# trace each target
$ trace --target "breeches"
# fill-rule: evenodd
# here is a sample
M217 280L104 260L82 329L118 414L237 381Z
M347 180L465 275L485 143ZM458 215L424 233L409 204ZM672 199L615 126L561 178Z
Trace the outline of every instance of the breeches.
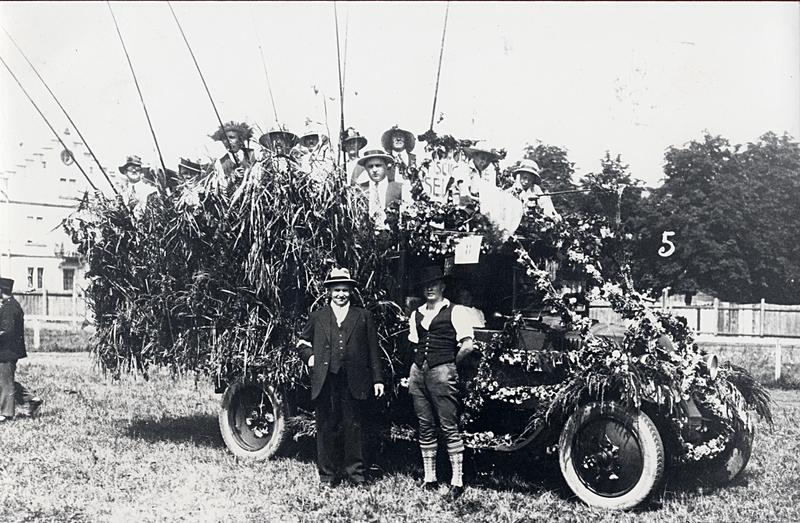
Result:
M458 396L457 382L458 376L455 363L448 363L429 368L426 360L421 368L414 364L411 369L409 380L409 391L419 423L419 443L421 448L435 448L437 444L437 421L446 442L448 453L463 452L464 446L458 424Z
M29 392L23 385L14 381L16 368L16 361L11 362L0 362L0 415L8 417L13 417L15 413L15 404L24 405L28 404L33 396Z

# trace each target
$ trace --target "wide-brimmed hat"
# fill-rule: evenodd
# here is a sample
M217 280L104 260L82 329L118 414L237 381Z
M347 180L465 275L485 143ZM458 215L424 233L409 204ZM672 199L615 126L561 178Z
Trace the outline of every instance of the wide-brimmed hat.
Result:
M440 266L429 266L424 268L419 272L417 280L413 283L415 287L421 287L424 285L438 280L447 281L448 277L443 272Z
M279 127L274 127L260 137L259 142L264 148L272 148L272 143L274 139L280 136L286 143L289 148L290 148L297 144L299 138L295 134L287 130L283 125Z
M218 128L213 134L208 136L214 140L225 143L227 142L226 131L235 131L243 141L248 141L252 139L253 131L251 127L246 122L241 122L229 121Z
M14 284L14 280L9 278L0 278L0 291L10 294L12 293Z
M360 150L364 148L367 145L368 141L365 137L361 136L353 127L348 127L350 128L346 129L342 141L343 144L347 144L348 142L355 141L357 145L357 149Z
M465 154L471 159L475 155L479 153L484 153L492 157L492 161L497 161L503 158L503 153L502 153L496 149L492 148L491 149L483 147L466 147L462 149Z
M532 174L537 177L540 177L540 168L537 162L533 160L529 159L523 159L516 163L512 169L512 173L514 174L522 172L526 172Z
M300 139L310 136L318 136L321 142L327 136L324 130L319 127L309 125L300 136Z
M375 158L380 158L386 161L388 167L394 163L392 156L383 150L371 150L365 152L363 156L357 160L358 165L365 167L365 163L370 159Z
M136 166L140 168L142 167L142 162L140 157L135 155L127 156L126 163L118 167L120 174L126 174L127 169L131 166Z
M409 152L413 151L415 144L415 135L409 131L402 129L396 125L383 133L381 140L383 148L388 151L392 150L392 138L395 133L400 133L404 135L406 145L405 150Z
M355 286L357 282L351 278L349 270L345 268L333 268L330 273L327 279L322 283L325 287L336 284L349 284Z

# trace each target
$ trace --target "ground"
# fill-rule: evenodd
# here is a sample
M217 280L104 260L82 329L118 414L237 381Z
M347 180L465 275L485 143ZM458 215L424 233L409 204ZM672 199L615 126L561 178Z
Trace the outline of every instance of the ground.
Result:
M750 464L734 484L707 493L700 490L691 478L671 478L661 499L642 511L618 514L590 508L571 498L553 463L526 461L522 455L481 455L467 466L468 493L454 505L444 503L439 493L423 492L414 487L421 473L417 452L409 445L393 444L381 458L387 472L364 491L349 487L320 492L315 475L313 441L303 438L288 456L268 462L240 462L227 451L220 436L216 418L219 399L206 379L153 377L148 381L126 377L116 382L95 369L89 353L35 353L19 364L19 379L36 390L47 402L37 419L20 419L0 427L0 521L283 521L287 520L430 521L687 521L800 521L800 391L774 390L776 424L773 430L761 423Z

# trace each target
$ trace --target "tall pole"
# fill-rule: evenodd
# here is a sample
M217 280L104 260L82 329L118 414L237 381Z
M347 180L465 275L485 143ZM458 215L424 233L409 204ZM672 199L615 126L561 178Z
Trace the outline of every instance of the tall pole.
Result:
M343 167L346 174L347 172L347 155L344 149L343 144L345 133L344 97L344 93L342 69L342 62L340 50L339 28L338 19L338 13L335 0L333 1L334 12L336 35L337 64L340 98L340 123L339 146L343 161Z
M446 5L440 49L440 53L438 63L434 95L432 107L432 111L429 130L433 130L438 96L439 84L442 62L447 24L449 11L449 0Z

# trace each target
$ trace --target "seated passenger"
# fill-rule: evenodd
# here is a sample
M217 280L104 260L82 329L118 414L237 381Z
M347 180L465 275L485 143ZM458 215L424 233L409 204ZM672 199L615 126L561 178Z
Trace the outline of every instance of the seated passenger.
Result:
M468 316L472 324L473 328L484 328L486 324L484 313L479 309L473 306L474 304L474 299L471 292L468 288L464 287L458 291L456 302L464 308L467 312L466 316Z
M316 180L321 183L327 178L333 167L333 157L328 138L321 130L310 125L301 137L299 143L296 147L297 153L296 155L299 163L299 170L310 175Z
M354 127L349 127L345 132L342 143L346 156L346 161L349 171L349 179L350 185L362 186L366 187L369 179L364 168L358 164L359 153L368 143L367 139L359 134Z
M501 159L501 155L497 150L474 147L468 147L463 149L464 152L471 161L467 175L463 177L468 184L470 195L474 197L478 197L480 193L480 189L481 185L486 184L492 186L497 186L497 175L498 171L497 162Z
M272 169L279 172L286 172L291 167L296 169L299 164L296 159L291 154L292 148L298 143L298 137L293 133L287 130L283 125L279 127L274 127L268 132L264 134L259 138L259 142L264 148L265 159L267 158Z
M555 209L550 196L544 195L540 185L541 182L539 166L535 161L527 159L523 159L516 164L512 172L516 177L515 185L510 189L522 202L529 209L538 207L544 215L556 221L560 221L561 217Z

